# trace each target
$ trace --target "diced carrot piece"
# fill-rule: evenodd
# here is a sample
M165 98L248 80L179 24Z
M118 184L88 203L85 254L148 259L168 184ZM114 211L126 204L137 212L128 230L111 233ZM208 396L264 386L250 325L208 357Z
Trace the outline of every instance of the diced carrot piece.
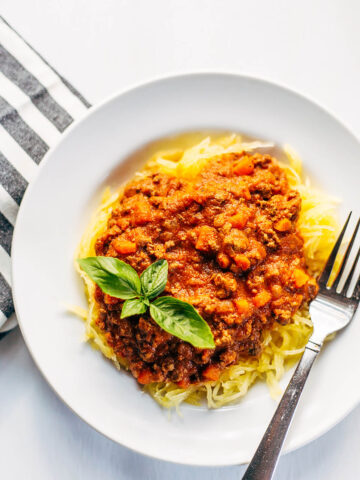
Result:
M220 375L220 368L217 366L213 365L209 365L203 372L202 374L205 379L211 381L217 381Z
M142 225L151 221L152 219L151 210L149 204L145 201L138 201L135 205L133 209L133 221L135 225Z
M233 226L240 229L243 229L246 225L249 219L250 215L248 209L241 209L238 213L233 216L230 217L229 220L232 225Z
M237 175L249 175L253 173L254 169L254 164L253 160L249 157L247 156L243 156L239 162L237 162L233 169L233 172Z
M236 256L235 254L234 260L237 266L241 268L244 271L249 269L251 264L251 263L249 259L246 255L242 254L237 254Z
M135 253L137 249L137 247L136 243L130 241L120 237L118 237L113 240L112 245L118 253L123 254L128 254Z
M256 307L261 307L267 304L271 299L271 295L268 291L264 290L262 290L253 298L253 302Z
M196 249L207 252L210 252L218 250L219 246L218 236L217 232L214 228L207 226L200 227L195 247Z
M247 314L249 311L250 307L249 302L245 299L236 299L234 301L237 312L241 315L242 314Z
M145 370L141 370L137 378L137 381L141 384L145 385L151 383L153 380L153 375L150 369L143 369Z
M255 257L256 258L262 260L267 256L267 253L265 248L259 241L257 245L256 244L256 249L254 249L253 253Z
M295 269L293 273L293 277L294 281L296 287L299 288L306 284L309 279L309 277L303 270L299 269Z
M224 269L228 268L231 262L229 257L224 253L219 253L217 257L217 261L220 267Z
M286 218L280 220L275 223L274 227L277 231L282 232L288 231L290 230L292 225L290 220Z

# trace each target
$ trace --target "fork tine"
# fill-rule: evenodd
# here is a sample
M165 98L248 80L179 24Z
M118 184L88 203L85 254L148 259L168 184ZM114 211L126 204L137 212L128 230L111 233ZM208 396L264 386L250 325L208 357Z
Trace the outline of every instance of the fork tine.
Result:
M339 248L342 242L343 237L350 219L352 212L350 212L345 223L341 232L333 248L321 275L318 281L318 283L324 286L326 286L333 268L334 262L338 253Z
M346 250L345 254L342 260L341 266L338 273L337 274L335 280L332 285L332 290L336 290L338 286L345 268L348 259L352 249L360 224L360 218L359 218L357 223L355 229L348 246Z
M360 274L355 287L354 290L352 297L352 298L356 300L360 300ZM359 252L360 254L360 249Z
M352 278L356 269L357 264L360 257L360 247L359 249L354 260L351 270L348 275L345 283L341 292L341 294L347 295L346 294L350 286ZM352 297L354 297L356 288L357 289L359 289L360 285L360 277L359 279L353 293Z

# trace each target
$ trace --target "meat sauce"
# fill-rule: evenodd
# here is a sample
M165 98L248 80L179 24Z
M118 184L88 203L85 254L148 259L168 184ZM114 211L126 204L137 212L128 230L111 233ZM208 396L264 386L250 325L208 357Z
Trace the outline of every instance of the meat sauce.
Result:
M264 329L271 329L275 322L287 324L298 309L317 294L316 280L310 277L306 269L302 238L296 226L301 206L300 194L289 187L284 171L270 155L242 153L238 154L227 154L209 161L205 169L192 182L161 173L150 173L127 184L123 195L114 209L105 232L96 242L96 254L118 258L130 264L139 274L157 259L166 259L169 266L168 280L164 293L191 303L209 324L215 340L216 349L199 349L165 332L147 314L119 319L123 301L106 295L97 286L96 299L101 309L96 323L106 335L107 342L119 357L125 358L134 377L142 384L153 382L172 381L183 387L204 381L216 380L225 368L238 362L241 357L256 356L262 351L261 337Z

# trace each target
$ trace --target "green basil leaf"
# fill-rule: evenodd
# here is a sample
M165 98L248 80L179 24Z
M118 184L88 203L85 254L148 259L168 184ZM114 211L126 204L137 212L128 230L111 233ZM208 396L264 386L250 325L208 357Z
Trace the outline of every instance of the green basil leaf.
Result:
M137 272L129 265L122 261L111 257L97 256L95 257L90 257L78 260L79 265L94 282L100 287L103 292L108 294L111 296L125 300L137 297L141 295L141 283Z
M167 282L168 270L168 262L165 260L158 260L147 268L141 275L141 279L142 289L143 293L147 298L152 299L158 296L165 288Z
M133 299L129 299L125 301L123 305L121 314L121 318L129 317L129 316L142 314L146 312L147 308L143 301L141 299L135 298Z
M172 297L165 296L157 298L154 302L150 304L150 313L155 322L162 328L169 333L199 348L214 348L215 346L213 335L209 326L191 304Z

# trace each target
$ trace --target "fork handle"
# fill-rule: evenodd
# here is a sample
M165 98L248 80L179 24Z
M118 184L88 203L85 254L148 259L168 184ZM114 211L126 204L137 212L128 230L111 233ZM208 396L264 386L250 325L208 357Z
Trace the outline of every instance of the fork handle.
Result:
M269 425L248 467L241 480L271 480L285 439L305 383L315 359L320 351L321 345L309 341L299 363L281 400Z

